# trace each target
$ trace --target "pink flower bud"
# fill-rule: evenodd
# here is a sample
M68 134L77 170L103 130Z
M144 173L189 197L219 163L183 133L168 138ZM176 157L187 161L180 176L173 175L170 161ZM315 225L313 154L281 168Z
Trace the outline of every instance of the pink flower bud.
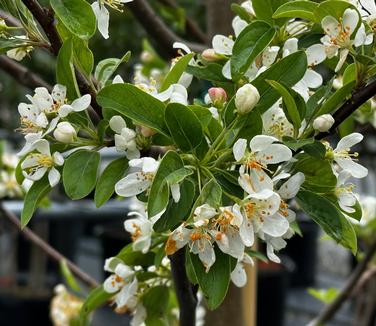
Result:
M214 49L207 49L202 52L202 58L207 61L210 62L214 62L219 60L220 58L217 53L216 53Z
M214 105L221 105L227 101L227 96L226 91L222 88L217 87L213 87L208 90L209 96L211 100Z

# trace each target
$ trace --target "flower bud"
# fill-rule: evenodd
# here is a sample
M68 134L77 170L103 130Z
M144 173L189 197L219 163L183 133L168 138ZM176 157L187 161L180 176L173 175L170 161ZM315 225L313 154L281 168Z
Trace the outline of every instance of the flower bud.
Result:
M236 93L235 99L235 103L237 110L238 114L242 115L245 114L249 113L257 104L260 99L260 95L256 87L255 87L251 84L247 84L238 89Z
M216 53L214 49L207 49L202 52L202 58L207 61L209 62L213 62L217 61L222 58Z
M144 50L144 52L143 50L140 56L141 62L145 63L149 63L153 61L154 57L153 54L148 51Z
M57 125L57 126L53 134L56 140L60 142L68 144L73 142L77 136L77 132L69 122L62 122Z
M145 137L149 137L153 136L156 132L156 131L148 127L142 126L140 126L140 133Z
M220 106L224 104L227 100L227 96L226 91L222 88L217 87L213 87L208 90L208 93L212 103L216 106Z
M318 131L321 132L326 132L330 130L330 129L333 125L335 121L333 117L329 114L325 114L316 118L313 123L313 128Z

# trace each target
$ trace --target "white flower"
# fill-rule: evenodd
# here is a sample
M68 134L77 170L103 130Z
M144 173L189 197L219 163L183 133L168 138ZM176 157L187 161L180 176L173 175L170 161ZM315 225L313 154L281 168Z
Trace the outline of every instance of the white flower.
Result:
M115 146L118 152L125 152L127 159L136 159L140 157L140 152L137 147L136 138L136 132L129 128L127 128L125 120L120 116L113 116L110 120L109 124L111 129L116 133L114 139L115 137Z
M280 263L281 262L280 258L273 252L276 250L278 251L286 247L287 243L282 237L273 237L266 235L265 235L263 240L266 242L267 256L270 260L276 263Z
M0 171L0 198L3 198L7 197L12 198L21 197L23 193L21 188L16 180L14 172L12 172Z
M284 112L280 106L281 102L279 101L275 104L262 115L263 126L264 134L275 137L280 140L285 136L293 137L294 130L293 125L288 121Z
M27 134L32 133L36 133L46 128L49 123L45 113L39 110L39 108L31 104L21 103L18 106L18 111L20 115L20 125L21 125L20 129L23 133Z
M24 177L33 181L39 181L48 171L48 177L51 187L57 185L60 179L60 172L54 166L61 166L64 164L64 160L62 156L59 152L55 152L51 155L49 144L47 140L42 139L35 142L33 147L37 152L30 153L22 163L21 166Z
M114 273L104 281L103 286L104 290L108 293L116 293L115 298L115 302L119 311L126 306L130 309L134 309L137 302L136 296L138 288L138 282L135 276L135 271L131 267L124 264L120 259L114 257L106 260L104 268L106 271Z
M248 113L256 106L260 99L260 95L256 87L255 87L251 84L246 84L237 90L235 97L235 105L239 114L243 115Z
M231 281L238 287L243 287L246 285L247 281L247 274L245 270L245 264L248 264L252 266L254 265L253 259L247 254L245 252L244 255L241 259L239 259L235 268L232 272L231 275Z
M129 165L134 172L130 173L124 178L119 181L115 186L115 190L118 195L124 197L130 197L135 196L143 192L148 189L151 185L159 165L159 162L152 158L148 157L144 157L140 159L134 159L129 161Z
M173 84L166 90L160 93L152 95L158 99L163 102L169 101L171 103L179 103L184 105L188 105L188 95L187 90L183 85L179 84Z
M133 243L132 247L134 251L140 251L144 253L148 252L151 244L151 237L153 229L153 224L151 220L150 220L144 215L138 212L130 212L127 216L137 216L137 218L127 219L124 223L125 230L131 234L132 239Z
M61 122L57 124L56 128L53 133L54 136L57 141L68 144L72 143L76 138L77 137L77 133L73 126L68 122Z
M234 144L233 149L234 158L238 163L242 164L239 171L240 172L239 183L246 192L250 194L261 191L265 189L272 189L273 185L272 180L264 170L267 170L267 164L275 164L291 160L292 154L291 150L286 146L282 144L276 144L278 139L270 136L262 135L257 135L249 143L250 151L247 150L247 141L244 139L240 139Z
M368 175L368 169L364 167L353 160L352 157L357 158L359 153L350 153L350 148L363 140L363 135L357 133L353 133L344 137L338 142L337 146L334 150L328 145L326 157L329 159L333 159L342 169L349 172L353 177L358 178L362 178Z
M127 3L132 1L134 0L99 0L97 1L96 1L91 5L97 20L98 29L104 38L107 39L109 38L109 31L108 33L109 25L109 11L106 9L105 4L106 4L115 9L120 10L122 9L119 9L122 4Z
M244 245L239 233L239 229L242 224L243 220L243 216L240 212L240 207L236 204L232 207L224 207L220 208L219 215L214 219L213 224L210 231L214 238L220 250L225 253L235 258L239 259L243 256L244 252Z
M339 173L337 177L337 186L335 190L335 193L338 199L338 203L342 210L347 213L354 213L355 211L356 210L352 207L356 204L357 200L357 199L354 193L353 194L354 185L350 183L347 183L347 181L351 176L351 175L348 171L344 170Z
M335 121L331 114L325 114L316 118L313 122L313 128L318 131L321 132L326 132L330 130L330 129L333 125Z

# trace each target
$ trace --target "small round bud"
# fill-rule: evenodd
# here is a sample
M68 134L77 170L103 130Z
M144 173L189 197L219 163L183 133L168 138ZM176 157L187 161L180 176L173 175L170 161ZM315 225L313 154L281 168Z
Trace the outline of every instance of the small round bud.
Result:
M248 113L256 106L260 99L260 95L256 87L255 87L251 84L247 84L238 89L236 93L235 99L235 103L237 110L238 114L243 115Z
M202 52L202 58L207 61L209 62L213 62L217 61L222 58L216 53L214 49L207 49Z
M212 103L217 106L217 105L220 106L224 104L227 100L227 96L226 91L222 88L217 87L213 87L208 90L208 93Z
M77 133L73 126L68 122L62 122L57 125L57 126L53 134L56 140L60 142L68 144L73 142L77 136Z
M142 126L140 128L140 132L143 136L148 138L149 137L153 136L156 132L156 131L148 127Z
M321 132L326 132L330 130L330 129L333 125L335 121L333 117L329 114L325 114L316 118L313 123L313 128L318 131Z

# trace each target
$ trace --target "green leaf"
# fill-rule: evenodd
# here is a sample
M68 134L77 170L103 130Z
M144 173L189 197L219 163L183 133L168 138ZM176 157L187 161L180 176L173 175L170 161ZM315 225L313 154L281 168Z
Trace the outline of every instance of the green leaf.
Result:
M237 38L234 44L233 50L233 54L231 58L231 68L232 78L235 80L239 80L260 53L262 53L274 38L276 32L275 29L268 24L262 21L255 21L246 27Z
M278 82L271 80L266 81L282 96L283 102L283 108L285 112L286 118L293 124L296 135L301 125L301 121L302 119L298 110L297 106L293 97L290 93L288 89Z
M252 0L252 5L254 10L256 14L257 19L266 21L267 22L272 25L276 25L274 24L281 25L279 24L285 21L285 19L281 20L280 19L278 23L274 18L273 20L273 14L277 8L278 8L283 4L289 0Z
M339 293L339 290L335 288L321 289L308 288L308 293L320 301L326 304L330 304L331 302L335 300Z
M223 66L219 64L215 63L209 63L208 65L201 67L192 66L188 66L186 72L193 75L194 76L199 79L211 81L216 82L230 82L223 76L222 71Z
M116 183L123 177L125 173L128 168L128 160L123 157L115 160L110 163L105 169L99 179L96 188L94 198L97 207L101 206L110 199L114 192L114 188Z
M104 88L98 93L97 98L98 103L104 108L105 112L107 108L112 109L133 120L138 124L151 128L168 137L169 135L164 118L165 106L162 102L131 84L114 84Z
M261 115L258 109L256 108L249 113L240 117L234 127L227 142L229 146L233 143L239 138L250 139L259 134L261 134L263 125Z
M287 146L294 151L296 151L306 145L312 144L314 141L314 139L313 138L303 139L295 139L291 137L285 136L283 138L283 143Z
M334 191L337 183L337 179L333 173L330 163L326 160L322 160L311 156L307 154L300 154L295 157L299 160L293 166L295 172L301 172L305 174L305 181L303 185L305 188L315 192L324 193Z
M352 90L353 90L355 85L355 81L350 82L339 89L328 98L319 109L315 115L316 117L325 114L329 113L333 113L341 104L345 102L348 96L351 95Z
M79 292L81 292L81 289L74 276L70 270L67 264L66 260L61 260L60 263L60 271L63 276L65 281L70 288L74 291Z
M188 218L193 204L196 193L195 188L195 184L189 180L185 180L180 187L181 197L180 201L176 204L171 198L166 210L157 222L153 226L154 230L159 233L174 229L180 223Z
M116 256L116 258L118 258L122 260L126 265L131 266L137 266L148 267L152 265L154 261L155 257L155 253L151 252L149 252L145 254L140 251L133 251L132 247L132 243L130 243L121 250Z
M28 224L34 213L38 205L51 189L47 175L40 180L33 183L33 184L27 193L24 200L24 204L21 216L21 224L23 228Z
M195 208L202 205L207 204L215 208L219 207L221 205L222 195L222 190L220 186L216 181L215 179L211 179L210 181L206 183L204 187L203 187L199 196L196 201L192 210L192 212L193 212Z
M73 63L73 44L72 39L67 39L63 44L59 52L57 57L56 72L56 79L58 83L67 87L67 95L68 99L73 100L77 98L80 94L77 83L75 75L75 71Z
M142 302L147 312L147 316L145 322L146 325L156 326L159 325L165 325L164 321L166 314L168 306L169 300L169 291L168 287L164 286L157 286L150 288L143 297Z
M13 49L26 46L30 43L26 40L22 39L8 39L0 38L0 55L3 54L12 49Z
M173 173L180 169L184 168L184 164L182 160L178 154L174 151L168 151L163 157L161 161L157 172L154 178L150 191L148 202L148 216L152 217L156 215L166 208L169 200L169 189L168 185L167 180Z
M94 63L94 57L92 51L89 49L87 41L75 37L74 39L73 37L73 52L75 60L74 61L75 65L89 77L93 69Z
M91 312L103 305L112 298L114 294L108 293L104 291L103 286L99 286L90 292L83 305L80 311L80 319L81 325L85 325L88 317Z
M245 8L238 4L234 3L232 3L231 6L231 10L238 16L243 20L247 22L250 22L251 16L247 11Z
M258 90L261 98L257 106L262 114L264 112L268 109L280 98L280 94L270 85L267 82L267 80L273 80L282 84L286 87L291 87L301 80L305 73L307 68L307 58L304 51L298 51L278 61L271 66L264 72L259 75L252 83ZM290 68L294 66L294 70Z
M326 148L324 144L318 141L315 141L315 142L303 146L303 151L313 157L323 160L325 157L326 152Z
M100 61L96 67L94 77L95 75L96 80L101 84L99 85L105 86L106 83L111 77L122 63L126 63L130 59L131 53L129 50L121 59L115 58L108 58L101 61Z
M314 15L314 10L318 7L318 3L310 1L304 0L293 1L288 2L279 7L273 14L273 18L277 19L280 18L300 18L305 19L311 21L316 21L316 17Z
M165 119L167 126L174 141L177 146L183 151L192 151L200 144L203 137L203 133L201 123L193 112L185 106L181 104L176 103L172 103L167 106L165 113Z
M94 35L96 28L96 18L90 5L86 1L82 0L50 0L50 3L55 13L61 21L69 31L77 36L82 39L88 40Z
M222 303L227 293L229 285L232 259L230 256L223 253L216 248L216 261L207 273L205 268L197 255L189 253L187 259L189 267L194 274L194 276L198 283L206 298L209 309L214 310Z
M96 185L98 168L100 160L100 155L97 151L83 150L79 150L70 155L65 162L63 170L63 182L66 194L73 200L81 199L90 194Z
M301 190L297 196L297 201L300 207L317 223L322 227L325 232L337 242L349 249L356 255L357 249L357 240L355 232L351 224L332 202L323 196L307 190Z
M314 15L316 19L316 22L321 22L324 17L328 16L332 16L337 19L341 18L342 17L344 12L347 8L351 8L357 10L357 8L349 2L341 0L328 0L320 3L314 12Z
M162 84L160 91L162 91L166 90L173 84L177 83L182 75L186 69L194 54L193 53L189 53L179 59L179 61L175 63L173 67L171 69L166 76Z

